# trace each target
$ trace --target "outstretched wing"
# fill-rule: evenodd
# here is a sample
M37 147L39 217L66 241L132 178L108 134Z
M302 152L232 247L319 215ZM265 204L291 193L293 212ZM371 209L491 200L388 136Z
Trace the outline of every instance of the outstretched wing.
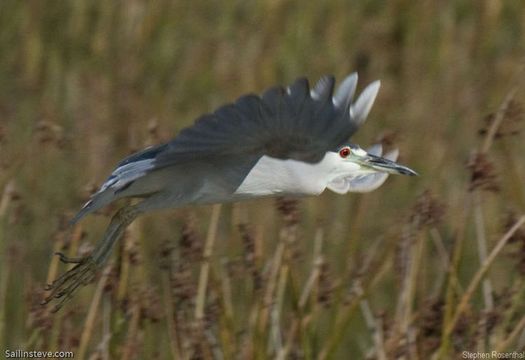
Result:
M281 159L292 159L312 163L320 162L328 150L333 150L347 141L367 117L379 89L379 82L375 82L368 86L354 104L352 101L357 83L357 74L352 74L345 79L333 95L334 80L333 76L323 76L311 91L307 80L303 78L297 80L287 88L275 87L264 92L262 96L250 95L241 96L235 103L222 106L211 114L207 114L198 119L193 126L185 129L162 150L155 156L155 167L161 167L188 160L213 157L229 156L241 154L261 156L265 155Z

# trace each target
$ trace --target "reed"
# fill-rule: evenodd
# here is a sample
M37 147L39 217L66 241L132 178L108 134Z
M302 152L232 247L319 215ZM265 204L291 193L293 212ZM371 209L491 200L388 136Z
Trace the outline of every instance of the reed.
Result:
M396 358L445 359L461 357L463 351L522 351L525 347L525 206L524 119L525 115L524 6L521 2L373 2L315 2L273 1L229 2L109 1L39 2L7 0L0 2L0 287L0 350L74 350L75 358L278 359L387 359ZM103 274L56 314L38 305L44 295L43 287L62 270L54 251L76 256L88 252L120 204L105 209L72 228L65 224L121 157L146 145L165 141L200 115L247 92L259 92L276 83L287 84L302 74L314 79L324 73L335 73L337 79L357 69L361 85L380 77L383 86L369 120L354 139L364 146L376 139L387 148L399 147L402 160L422 174L417 179L392 178L374 193L343 196L327 193L315 198L264 200L170 211L141 218L128 229Z

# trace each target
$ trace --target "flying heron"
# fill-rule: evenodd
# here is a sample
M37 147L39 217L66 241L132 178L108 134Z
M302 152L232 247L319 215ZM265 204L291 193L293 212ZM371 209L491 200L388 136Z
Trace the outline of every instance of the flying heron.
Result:
M192 204L224 203L259 197L317 195L328 189L340 194L371 191L382 185L389 174L417 175L414 171L397 163L398 151L394 150L382 157L382 145L374 145L366 151L348 141L367 117L380 87L380 82L376 81L367 86L354 102L358 76L354 73L344 79L334 93L334 76L323 76L311 90L306 78L300 78L288 87L272 87L259 96L251 94L241 97L233 103L222 106L212 113L204 115L169 142L147 148L122 160L104 183L72 220L72 225L85 216L121 198L141 198L140 202L122 207L113 217L101 240L90 255L82 258L70 258L58 252L61 262L77 264L45 287L50 292L43 303L56 299L55 312L82 285L89 283L106 261L114 244L120 237L127 226L140 214L157 209L176 208Z

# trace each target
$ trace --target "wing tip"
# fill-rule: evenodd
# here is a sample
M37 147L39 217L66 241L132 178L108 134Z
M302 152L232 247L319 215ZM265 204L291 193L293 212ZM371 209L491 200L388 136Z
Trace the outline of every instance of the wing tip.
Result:
M370 154L377 156L382 156L383 152L383 145L380 143L376 143L366 149L366 151Z
M387 159L391 161L395 161L398 159L399 155L399 149L397 148L395 148L393 149L387 153L386 153L384 157Z
M351 121L357 125L361 125L366 119L375 101L380 88L381 83L380 80L376 80L371 83L364 89L355 102L351 105L349 110Z
M357 87L358 79L358 72L353 72L344 79L339 86L334 96L333 101L335 106L342 108L342 107L346 108L351 102L355 94L355 91Z
M89 201L84 204L84 205L77 213L69 222L69 225L72 226L79 222L83 217L92 211L93 200L89 200Z
M310 92L311 97L315 100L324 100L332 96L335 83L335 77L330 74L326 75L323 75L317 82L314 87Z

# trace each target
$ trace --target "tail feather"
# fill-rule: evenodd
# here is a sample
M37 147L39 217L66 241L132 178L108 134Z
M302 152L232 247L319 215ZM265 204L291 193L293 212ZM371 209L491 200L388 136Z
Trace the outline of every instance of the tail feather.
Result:
M78 212L70 221L70 225L74 225L83 218L83 217L100 209L112 202L115 198L113 191L109 190L103 190L105 191L100 191L93 195L91 199L87 202L84 205Z
M123 196L122 191L127 189L130 185L138 179L148 174L154 167L154 163L153 159L145 158L149 154L144 151L143 152L133 155L119 165L112 173L106 181L100 188L80 210L70 222L71 225L75 224L86 215L95 211L107 205L116 199ZM149 151L157 151L155 148ZM136 196L141 194L132 194Z

